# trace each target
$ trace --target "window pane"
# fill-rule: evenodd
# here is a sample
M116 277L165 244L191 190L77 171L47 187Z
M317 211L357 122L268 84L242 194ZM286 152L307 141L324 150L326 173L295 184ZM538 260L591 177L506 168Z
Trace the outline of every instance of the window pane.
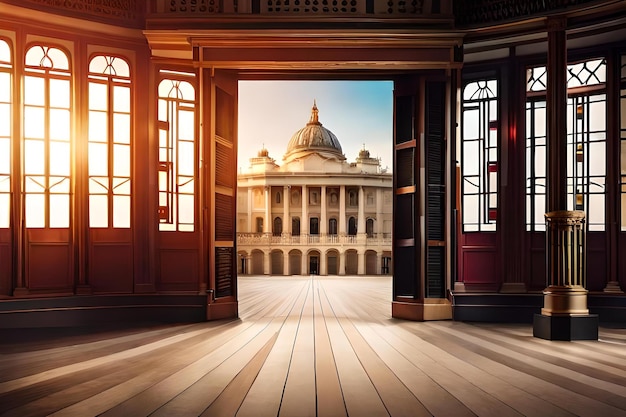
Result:
M50 79L50 106L53 107L69 109L70 105L70 84L69 80Z
M44 108L36 107L24 107L24 134L26 138L43 139L45 135L45 115Z
M108 87L106 84L100 83L91 82L89 85L89 109L93 110L108 111Z
M194 199L193 195L179 195L179 221L182 223L194 223Z
M24 140L24 169L26 174L44 174L45 163L44 162L45 154L43 141L35 140Z
M11 108L9 103L0 103L0 137L6 137L10 136L11 124ZM2 88L0 83L0 85L0 91Z
M12 101L11 98L11 74L6 72L0 72L0 102L8 103ZM3 43L0 41L0 45Z
M11 162L11 151L10 140L7 138L0 138L0 174L9 174L11 165L10 160Z
M130 147L127 145L114 145L113 175L117 177L130 177Z
M194 146L193 142L184 142L180 141L179 144L179 173L182 175L188 175L192 176L194 173Z
M118 86L113 86L114 96L114 105L113 110L116 112L123 112L130 113L130 88Z
M69 227L69 195L63 194L50 194L50 228L65 228Z
M49 173L52 175L61 175L70 176L70 144L65 142L50 142L50 159L49 163L50 163Z
M89 111L89 140L99 142L106 142L108 135L108 124L107 115L105 112L95 111Z
M24 76L24 103L27 105L34 105L43 106L45 103L45 83L43 78L30 76Z
M117 143L121 143L130 144L130 115L126 114L114 114L113 118L114 126L114 141Z
M89 160L89 176L108 176L108 147L106 144L94 143L89 143L88 162Z
M179 140L194 140L194 113L187 111L179 111L179 118L178 122L179 128Z
M89 195L89 211L90 227L95 228L104 228L108 227L108 197L105 195Z
M50 109L50 139L57 140L61 140L70 141L70 113L68 110L54 109Z
M25 219L26 227L31 228L41 228L45 227L45 198L43 194L27 194L25 197Z
M0 228L8 228L10 225L10 203L9 194L0 194ZM2 180L0 178L0 183Z
M117 228L130 228L130 196L121 196L115 195L113 201L113 226Z

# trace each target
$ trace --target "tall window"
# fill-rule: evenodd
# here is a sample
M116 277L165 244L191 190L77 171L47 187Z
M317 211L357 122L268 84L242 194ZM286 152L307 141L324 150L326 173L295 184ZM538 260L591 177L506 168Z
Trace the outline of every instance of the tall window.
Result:
M357 221L355 217L350 217L348 223L348 235L352 235L353 236L357 234Z
M61 49L43 45L35 45L27 50L25 60L24 93L24 144L23 153L25 224L27 228L66 228L70 226L71 130L71 76L68 57Z
M293 217L292 220L292 235L295 236L299 236L300 234L300 219L297 217Z
M497 190L499 121L498 120L498 84L496 79L473 81L464 87L462 105L462 219L464 232L489 231L496 231L496 226L498 195Z
M602 231L605 225L606 165L606 63L603 58L567 65L567 86L568 90L567 113L567 210L585 210L589 230ZM546 67L535 67L527 70L526 139L526 209L527 231L545 231L544 214L546 210L546 172L547 166L546 143L546 134L547 126L545 101L547 73Z
M621 80L620 85L620 140L621 147L620 148L621 193L622 201L622 214L621 229L626 231L626 55L622 55L622 60L620 69L620 76Z
M310 226L309 231L311 235L318 235L319 233L319 218L315 217L311 217L310 220Z
M374 236L374 219L370 218L369 217L366 221L366 232L367 236L371 238L372 237Z
M11 50L9 44L0 38L0 228L8 228L10 225L10 202L11 180L10 174L11 166L11 128L12 124L11 119L12 115L11 111L12 97L12 63Z
M131 83L128 63L121 58L99 55L92 59L89 66L89 144L88 154L89 168L89 219L90 227L97 228L130 228L131 174Z
M337 219L333 218L332 218L330 219L329 220L329 234L332 235L337 235Z
M273 229L273 235L276 236L280 236L282 233L282 220L280 217L276 217L274 220Z
M191 82L193 78L190 74L189 80L167 78L160 81L158 89L159 159L159 231L194 231L195 217L195 187L196 159L195 123L196 117L195 90Z

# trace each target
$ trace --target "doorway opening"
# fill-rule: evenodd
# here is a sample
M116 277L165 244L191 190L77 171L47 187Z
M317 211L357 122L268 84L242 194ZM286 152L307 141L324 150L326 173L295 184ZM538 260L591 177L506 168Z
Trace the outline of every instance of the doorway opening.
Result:
M238 189L237 227L238 250L255 255L256 268L239 269L250 273L263 271L262 275L386 275L392 251L393 203L393 180L391 167L393 163L393 81L315 80L240 80L238 86Z

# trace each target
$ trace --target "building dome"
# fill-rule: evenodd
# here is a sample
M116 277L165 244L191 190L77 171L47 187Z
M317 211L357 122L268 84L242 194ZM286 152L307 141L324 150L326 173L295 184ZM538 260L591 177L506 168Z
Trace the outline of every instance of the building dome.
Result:
M331 154L341 160L345 160L340 143L335 135L329 130L322 126L318 118L318 109L315 102L314 102L310 119L306 126L296 132L292 137L289 142L286 153L284 157L285 160L298 154L313 152Z

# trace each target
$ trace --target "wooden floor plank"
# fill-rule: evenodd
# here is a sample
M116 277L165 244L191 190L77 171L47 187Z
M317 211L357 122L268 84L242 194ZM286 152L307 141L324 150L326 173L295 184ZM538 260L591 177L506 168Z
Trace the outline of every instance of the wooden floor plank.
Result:
M321 297L321 303L335 360L348 415L358 416L365 415L373 417L378 416L388 416L389 414L375 388L361 364L331 307L326 297Z
M264 364L237 413L237 417L274 417L278 415L291 360L301 314L307 295L308 283L304 283L298 296L288 314L275 343Z
M316 286L314 294L316 297L314 305L315 329L315 362L316 384L317 416L322 417L331 416L335 417L348 416L343 397L336 366L335 359L329 337L321 301L322 293L319 286Z
M300 317L289 368L279 412L279 416L294 417L316 415L314 349L313 300L313 289L310 281L307 288L307 296Z

